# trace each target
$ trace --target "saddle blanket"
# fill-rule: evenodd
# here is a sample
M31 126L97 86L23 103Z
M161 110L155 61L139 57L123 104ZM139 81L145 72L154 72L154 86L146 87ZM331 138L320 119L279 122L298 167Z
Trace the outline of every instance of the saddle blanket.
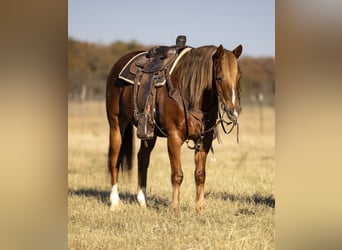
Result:
M124 66L119 74L119 78L131 84L134 84L135 74L129 69L131 69L131 65L140 59L140 58L145 57L148 52L149 51L146 51L139 53L130 59L125 66ZM170 75L171 75L173 70L182 56L193 48L189 47L187 47L181 51L173 63L170 69ZM155 85L157 87L164 85L166 81L165 77L163 77L160 82L159 80Z

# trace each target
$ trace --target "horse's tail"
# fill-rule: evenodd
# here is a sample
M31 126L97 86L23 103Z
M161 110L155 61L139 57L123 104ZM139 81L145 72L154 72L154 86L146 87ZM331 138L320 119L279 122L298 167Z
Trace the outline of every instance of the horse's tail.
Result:
M124 134L122 138L122 142L119 155L119 161L121 170L124 171L130 172L132 169L133 165L134 145L134 141L133 126L130 122L125 130Z

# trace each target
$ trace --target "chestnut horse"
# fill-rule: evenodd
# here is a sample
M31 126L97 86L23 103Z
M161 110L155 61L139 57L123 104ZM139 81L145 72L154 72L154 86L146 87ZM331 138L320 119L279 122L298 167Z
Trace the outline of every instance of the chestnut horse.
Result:
M155 145L157 137L167 137L167 147L171 168L172 200L171 207L179 210L180 186L183 180L183 173L181 163L181 146L190 139L195 143L194 152L195 169L194 174L196 186L196 209L200 211L203 207L204 195L204 187L206 175L206 159L214 138L214 129L217 124L220 107L235 126L241 110L240 103L240 79L241 75L237 61L242 52L241 44L231 51L224 48L221 44L219 47L213 46L205 46L192 49L181 57L168 80L168 84L158 87L155 92L154 137L148 140L142 140L138 154L138 185L137 198L139 205L146 208L146 197L147 175L151 152ZM110 193L111 211L120 205L120 201L118 190L118 174L120 167L132 170L134 140L133 126L137 126L137 122L134 118L134 86L117 77L127 62L141 51L136 51L128 54L119 59L112 68L107 80L106 93L106 104L107 114L110 130L108 160L108 166L111 177L112 188ZM182 102L177 101L171 97L170 91L174 91Z

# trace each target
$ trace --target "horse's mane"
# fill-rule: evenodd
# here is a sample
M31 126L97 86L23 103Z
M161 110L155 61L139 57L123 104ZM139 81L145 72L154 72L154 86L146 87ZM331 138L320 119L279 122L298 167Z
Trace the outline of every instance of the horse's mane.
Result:
M178 63L177 68L183 70L179 70L178 87L181 95L185 101L189 109L193 109L198 107L199 102L203 92L206 89L211 89L213 80L213 62L212 58L217 48L214 46L204 46L202 47L194 48L184 55Z

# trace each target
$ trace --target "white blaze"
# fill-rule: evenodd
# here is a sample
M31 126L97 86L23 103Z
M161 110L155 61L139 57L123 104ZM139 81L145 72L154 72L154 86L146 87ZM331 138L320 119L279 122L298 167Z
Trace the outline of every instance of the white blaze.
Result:
M236 90L232 89L232 102L234 106L235 104L236 95L235 97L235 91Z
M234 106L237 105L235 104L236 100L236 98L235 91L236 90L232 89L232 102ZM240 117L239 116L239 114L235 108L234 107L234 112L233 113L236 118Z

